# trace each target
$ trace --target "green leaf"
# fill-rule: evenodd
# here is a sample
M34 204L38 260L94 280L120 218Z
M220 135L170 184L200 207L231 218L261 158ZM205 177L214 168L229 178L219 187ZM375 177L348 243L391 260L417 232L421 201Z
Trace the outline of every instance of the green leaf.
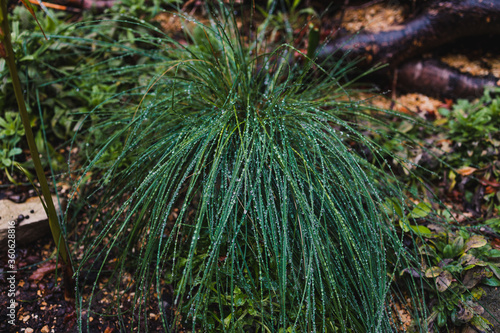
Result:
M405 218L401 218L399 221L399 225L403 232L407 232L410 231L410 227L407 220Z
M15 147L11 149L10 150L7 156L10 157L21 154L22 153L22 149L17 147Z
M487 257L492 258L500 258L500 250L496 249L490 249L487 253Z
M421 218L425 217L430 213L431 209L430 205L424 202L420 202L410 213L409 216L411 218Z
M231 322L232 314L230 313L224 320L224 325L227 329L229 327Z
M25 56L18 60L21 62L24 61L32 61L36 59L34 55L28 55L26 56Z
M444 258L453 258L455 255L454 249L452 245L451 244L447 244L443 249L443 254Z
M452 245L454 253L453 256L454 257L460 254L462 251L464 247L464 241L463 237L459 236L454 240Z
M437 326L441 328L441 327L445 326L448 319L446 313L440 311L437 315Z
M410 225L410 228L416 233L423 236L427 236L432 234L431 230L428 228L424 226L422 226Z
M488 266L495 276L499 279L500 279L500 268L497 266L493 264L488 264Z
M6 158L3 158L2 156L1 161L4 167L10 167L12 165L12 161L10 159Z
M495 276L493 276L493 277L485 279L484 279L482 283L488 286L493 287L500 287L500 279Z

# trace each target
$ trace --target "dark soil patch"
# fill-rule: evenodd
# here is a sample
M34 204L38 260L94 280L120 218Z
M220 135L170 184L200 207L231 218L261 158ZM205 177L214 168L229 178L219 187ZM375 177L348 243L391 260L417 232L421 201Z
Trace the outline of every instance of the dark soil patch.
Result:
M485 308L485 312L483 316L494 326L494 332L500 333L500 287L491 287L485 286L482 288L486 291L486 295L481 300L481 305Z
M17 253L16 260L17 272L15 276L15 300L16 304L14 325L3 319L8 318L9 309L2 307L0 311L0 332L70 332L75 331L76 315L74 302L65 300L62 279L61 270L56 271L51 269L56 267L53 257L54 248L51 237L47 236L26 247L16 249ZM0 266L3 274L0 275L0 304L9 304L12 298L9 294L7 278L12 276L7 265L6 257L2 255ZM31 276L40 266L50 269L44 276L40 275L41 279L35 279Z
M50 234L29 245L16 248L16 260L17 270L16 274L9 273L6 256L2 254L0 261L0 304L5 305L0 308L0 332L79 332L77 320L78 312L75 308L74 300L65 300L61 264L56 271L55 248ZM109 299L107 290L101 290L94 298L92 310L96 312L88 316L84 311L82 318L83 325L82 332L103 332L108 333L130 331L130 321L134 318L127 318L126 314L119 317L102 315L109 304ZM14 299L16 303L14 325L11 325L7 306L11 301L8 277L15 276L15 295ZM148 321L148 331L163 331L160 319L155 316L151 316ZM88 284L81 289L85 292L90 289ZM84 294L83 299L87 299Z

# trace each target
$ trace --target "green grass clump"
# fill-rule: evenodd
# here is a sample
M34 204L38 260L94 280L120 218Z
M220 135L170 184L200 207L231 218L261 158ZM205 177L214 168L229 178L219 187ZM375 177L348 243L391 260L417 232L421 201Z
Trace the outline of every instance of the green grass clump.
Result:
M136 314L134 326L145 327L151 311L159 311L165 330L175 331L183 327L203 331L324 331L385 332L398 330L397 317L392 315L390 305L392 278L396 266L407 265L410 257L390 223L384 205L386 195L402 201L402 195L391 175L373 166L383 152L365 136L367 129L356 120L370 117L362 103L351 100L348 91L337 80L350 65L338 64L336 71L326 72L310 62L305 69L290 56L297 50L287 44L265 53L260 42L243 43L234 17L222 5L207 25L198 24L193 32L187 32L187 47L164 35L158 38L161 48L147 50L124 47L123 53L150 56L157 75L146 84L114 97L119 100L140 90L142 98L137 106L118 109L98 108L90 114L95 125L86 135L99 141L90 147L93 157L86 169L99 176L97 212L86 234L79 242L87 247L80 266L80 280L84 280L84 271L92 266L115 287L123 313L114 312L118 316ZM92 309L92 300L84 300L80 310ZM409 289L418 300L417 288ZM99 288L99 282L93 282L94 292ZM136 273L130 280L127 272Z

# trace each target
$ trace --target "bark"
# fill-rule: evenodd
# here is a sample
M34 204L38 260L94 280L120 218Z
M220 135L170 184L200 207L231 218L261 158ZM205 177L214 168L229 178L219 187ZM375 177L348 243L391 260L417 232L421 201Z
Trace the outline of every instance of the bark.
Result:
M499 86L499 79L491 76L483 77L473 76L469 74L463 73L436 60L417 60L415 61L409 61L397 69L397 83L399 88L408 91L417 91L432 97L441 98L473 98L482 96L484 88L484 86Z

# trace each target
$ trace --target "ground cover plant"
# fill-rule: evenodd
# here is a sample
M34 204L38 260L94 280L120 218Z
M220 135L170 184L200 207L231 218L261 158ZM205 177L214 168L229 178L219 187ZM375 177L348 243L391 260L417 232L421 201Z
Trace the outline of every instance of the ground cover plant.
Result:
M116 43L100 44L118 53L145 57L143 73L157 73L146 81L110 98L116 100L141 97L138 104L118 109L99 107L89 114L96 124L83 132L91 159L83 174L93 173L99 200L88 230L77 241L77 246L86 246L77 277L80 283L91 283L96 293L102 280L115 287L114 315L120 320L119 308L136 316L135 327L147 327L149 304L155 304L165 330L178 330L184 327L195 330L320 331L389 331L399 329L399 320L392 312L389 301L400 294L391 281L395 271L413 264L411 255L390 223L385 199L388 195L404 207L408 204L397 181L389 171L381 169L382 150L362 132L371 130L358 118L379 122L379 133L384 133L384 123L373 118L368 107L349 97L349 81L340 85L339 80L353 64L339 64L333 71L326 72L318 64L293 62L292 54L299 51L285 44L269 48L252 28L241 36L233 10L221 4L211 8L212 17L205 25L197 21L192 29L185 29L187 44L181 44L143 21L122 20L126 30L137 32L137 27L153 32L137 37L145 47L134 48ZM413 308L425 318L425 308L420 305L421 285L409 283L405 291L412 295ZM80 300L80 328L85 328L93 306L93 297ZM122 70L111 69L99 72L125 80ZM172 302L165 301L169 284L174 288ZM123 295L124 291L133 292L127 301ZM425 330L424 320L415 323ZM126 73L137 73L138 66ZM100 28L109 22L99 22Z
M19 129L21 122L24 130L34 166L36 170L37 179L40 185L40 191L39 196L42 201L43 206L47 216L53 239L57 246L58 253L65 264L65 273L68 290L71 289L73 272L70 256L64 234L62 234L60 226L60 220L53 203L50 191L37 148L31 126L31 124L25 103L20 81L15 61L15 56L11 40L10 28L8 18L7 4L3 1L0 5L0 57L4 63L7 63L16 100L19 112L20 121L7 113L6 114L9 123L3 118L1 123L4 128L1 138L13 145L17 144L16 136L23 134ZM15 250L16 237L15 233L9 235L10 249ZM11 270L14 270L15 260L15 253L9 252L9 262ZM4 157L3 162L5 169L14 164L11 160ZM17 154L12 154L16 147L12 147L6 157L12 157ZM25 3L26 8L28 9L35 19L36 18L30 5ZM9 180L13 180L11 176L7 173ZM14 136L9 140L5 140L10 136ZM24 169L18 165L15 165L22 170ZM9 220L9 224L16 223ZM5 164L5 159L9 162ZM67 295L72 294L68 291ZM31 178L27 175L31 182Z

